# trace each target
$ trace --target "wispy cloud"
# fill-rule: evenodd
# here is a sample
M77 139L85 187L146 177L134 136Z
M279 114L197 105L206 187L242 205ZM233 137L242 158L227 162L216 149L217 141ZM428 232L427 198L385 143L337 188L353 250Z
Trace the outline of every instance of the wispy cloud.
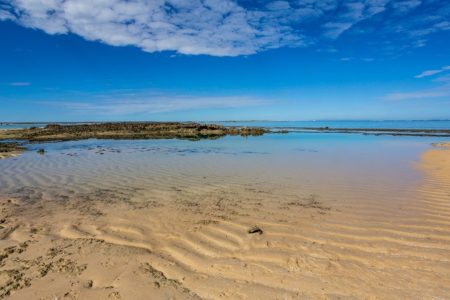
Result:
M423 1L419 0L405 0L403 1L396 1L392 3L392 7L394 7L398 12L403 13L407 12L421 5Z
M388 101L412 100L419 99L430 99L437 98L450 97L450 75L446 75L435 78L433 81L438 83L437 87L419 90L415 91L403 92L396 92L387 94L381 98ZM443 73L450 70L450 66L445 66L437 69L426 70L414 77L418 79L430 77L434 75Z
M118 46L133 45L147 52L172 51L184 54L203 54L217 56L232 56L253 54L264 50L282 47L298 47L314 45L318 40L332 40L340 38L342 34L356 28L361 24L383 13L384 19L376 21L373 26L387 32L407 37L405 44L410 45L422 46L426 44L426 36L439 31L450 29L450 1L396 0L367 0L363 1L345 0L274 0L258 1L236 0L114 0L11 0L4 2L0 1L0 20L11 20L23 26L42 30L49 34L63 34L72 33L91 41L99 41L109 45ZM365 30L353 30L364 35ZM433 19L424 18L433 14Z
M1 7L0 10L0 20L14 20L15 18L15 16L9 12L4 10L1 10Z
M389 101L413 100L424 99L429 99L446 97L450 97L450 86L446 84L446 86L428 89L416 91L408 92L402 92L390 93L384 96L383 99Z
M111 94L89 97L88 101L78 101L74 100L53 102L43 101L38 103L45 105L57 106L74 113L87 113L97 115L124 115L151 114L168 112L198 110L205 109L238 108L266 105L271 102L264 99L248 96L211 96L179 95L166 94L149 91L128 91Z
M446 71L450 70L450 66L445 66L439 69L429 70L424 71L421 73L415 76L415 78L422 78L432 76Z
M8 84L9 86L18 87L29 86L32 84L28 82L12 82Z
M334 20L328 22L323 25L324 30L325 28L324 36L332 39L336 39L342 34L360 22L364 20L368 19L377 14L385 11L388 1L384 0L378 1L335 1L339 7L339 13L334 15Z
M438 77L433 80L435 82L446 83L450 83L450 74L446 74L448 75L440 76Z

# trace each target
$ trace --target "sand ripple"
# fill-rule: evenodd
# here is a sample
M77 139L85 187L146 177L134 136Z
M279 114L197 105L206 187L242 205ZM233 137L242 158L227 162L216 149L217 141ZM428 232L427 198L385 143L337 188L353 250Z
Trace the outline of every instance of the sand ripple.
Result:
M90 155L60 159L51 155L32 165L26 158L8 166L0 180L10 202L3 201L1 238L2 248L25 242L27 246L6 250L2 259L0 272L3 295L10 293L12 298L25 299L31 295L47 298L63 296L82 299L93 298L147 299L150 292L155 298L256 299L448 299L450 290L450 150L444 146L424 152L418 166L424 177L415 185L360 182L355 189L341 178L322 186L331 192L322 192L317 183L293 185L286 179L283 184L262 175L258 177L231 176L216 171L214 163L205 164L202 172L186 174L191 167L183 157L171 157L173 169L164 168L165 158L152 161L153 167L126 161L126 157L104 155L95 159L96 167L87 172L82 170L94 161ZM255 225L262 229L264 234L249 234L248 229ZM105 173L129 175L111 176L107 182L98 180ZM49 169L50 173L37 174L38 168ZM73 177L66 168L81 176ZM50 289L38 288L44 284L50 285Z

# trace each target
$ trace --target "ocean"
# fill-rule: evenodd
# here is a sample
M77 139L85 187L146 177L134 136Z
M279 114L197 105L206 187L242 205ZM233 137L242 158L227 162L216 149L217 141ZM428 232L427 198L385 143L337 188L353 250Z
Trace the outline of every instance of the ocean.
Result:
M297 130L303 128L322 128L326 127L333 128L342 128L375 129L433 129L450 130L450 120L388 120L374 121L364 120L348 121L342 120L344 121L205 121L200 123L209 123L220 124L226 126L238 126L261 127L280 130ZM11 129L35 127L42 127L49 123L43 122L36 123L0 123L0 129ZM64 123L67 124L78 124L76 123Z

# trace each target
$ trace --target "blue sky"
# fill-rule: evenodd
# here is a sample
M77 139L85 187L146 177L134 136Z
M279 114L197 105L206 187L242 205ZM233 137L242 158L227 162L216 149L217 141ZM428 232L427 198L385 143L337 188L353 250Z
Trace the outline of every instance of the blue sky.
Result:
M400 1L378 0L355 1L319 0L275 1L225 0L109 0L0 0L0 121L191 120L319 120L356 119L450 119L450 1L410 0Z

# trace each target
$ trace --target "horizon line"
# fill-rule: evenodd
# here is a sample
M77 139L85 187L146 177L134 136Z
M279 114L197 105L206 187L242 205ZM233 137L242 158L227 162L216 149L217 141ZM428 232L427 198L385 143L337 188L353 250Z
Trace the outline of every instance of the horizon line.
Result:
M111 120L107 121L103 120L103 121L98 120L96 121L92 120L88 121L0 121L0 125L3 124L32 124L47 123L45 124L54 123L73 124L90 123L143 123L147 122L162 123L177 122L181 123L188 122L219 122L223 123L228 122L232 123L245 122L389 122L405 122L409 121L420 122L435 121L439 122L444 121L450 121L450 119L328 119L306 120L259 120L254 120L189 120L168 120L164 121L158 120L125 120L115 121Z

